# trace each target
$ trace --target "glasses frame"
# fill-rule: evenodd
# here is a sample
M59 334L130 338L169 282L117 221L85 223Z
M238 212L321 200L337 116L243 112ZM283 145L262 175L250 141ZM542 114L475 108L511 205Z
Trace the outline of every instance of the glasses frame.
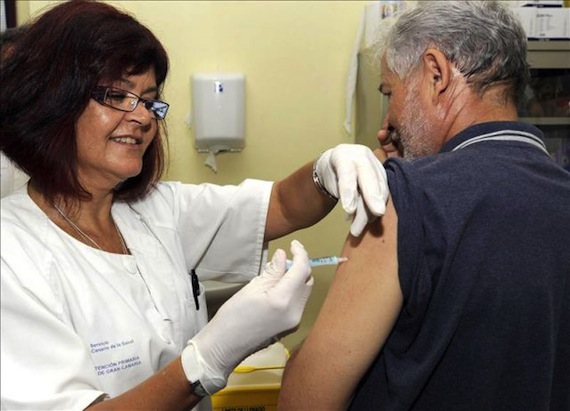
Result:
M140 102L142 102L144 106L151 114L152 118L159 120L164 120L167 114L169 108L169 104L163 101L155 99L145 99L127 90L111 86L105 86L101 85L96 87L91 96L94 100L103 105L123 112L133 112L137 107ZM123 93L127 96L132 97L135 99L131 109L124 108L115 106L106 102L108 94L112 90Z

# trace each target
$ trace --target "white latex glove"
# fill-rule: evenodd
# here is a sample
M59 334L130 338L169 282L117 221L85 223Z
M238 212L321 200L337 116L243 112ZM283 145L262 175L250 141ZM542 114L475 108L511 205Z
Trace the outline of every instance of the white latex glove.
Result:
M283 336L294 330L299 325L304 308L312 289L313 281L306 251L301 243L295 240L290 243L293 263L290 269L285 273L286 255L280 248L276 251L262 274L254 279L223 304L209 323L193 338L189 341L181 356L183 369L188 380L192 382L200 381L207 392L212 394L225 387L229 375L238 364L251 354L275 341L275 336Z
M382 164L368 147L355 144L341 144L324 152L316 161L315 170L318 180L328 193L341 201L342 206L348 217L353 217L350 231L353 236L359 236L366 225L371 221L384 214L389 191L385 169Z

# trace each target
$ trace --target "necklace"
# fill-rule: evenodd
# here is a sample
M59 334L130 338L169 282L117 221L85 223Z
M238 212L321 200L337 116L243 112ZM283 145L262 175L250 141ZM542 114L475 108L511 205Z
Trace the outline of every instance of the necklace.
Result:
M94 240L76 225L57 205L53 203L53 206L55 209L68 224L85 240L87 240L93 244L97 248L102 251L104 251L102 247L98 245L98 243ZM124 240L122 235L119 230L113 218L112 220L113 224L118 235L121 243L123 254L129 254L129 251Z
M130 252L121 233L116 224L113 218L113 224L116 230L120 240L123 252L123 254L130 254Z

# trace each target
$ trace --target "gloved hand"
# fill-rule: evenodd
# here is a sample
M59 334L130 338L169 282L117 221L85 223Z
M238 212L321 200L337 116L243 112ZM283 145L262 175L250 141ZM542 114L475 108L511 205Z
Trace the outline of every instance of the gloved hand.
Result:
M354 215L350 230L352 236L359 236L364 228L368 223L384 213L389 192L386 173L382 164L368 147L355 144L341 144L324 152L315 163L314 170L317 186L321 185L332 196L340 200L343 208L349 217Z
M291 244L291 250L293 263L290 269L285 273L286 255L280 248L276 251L262 274L254 279L223 304L209 323L189 341L181 356L183 368L188 380L192 382L200 381L210 395L225 387L229 375L238 364L251 354L275 341L274 337L285 335L294 330L299 325L303 311L313 285L307 253L301 243L295 240Z

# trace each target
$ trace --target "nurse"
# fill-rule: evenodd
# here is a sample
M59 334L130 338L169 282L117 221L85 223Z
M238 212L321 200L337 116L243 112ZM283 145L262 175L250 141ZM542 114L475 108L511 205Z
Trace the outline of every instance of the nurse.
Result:
M0 126L2 151L31 177L28 184L1 201L1 400L3 409L127 409L182 410L197 406L209 408L208 396L225 386L230 371L247 356L297 327L312 285L306 250L296 240L291 243L293 266L285 271L286 253L279 249L265 266L267 242L320 221L340 199L346 211L355 215L351 229L357 236L369 220L384 212L387 192L383 167L367 148L345 144L326 151L319 159L278 182L247 180L237 186L194 185L160 181L164 165L165 119L169 106L160 96L168 70L167 54L157 38L134 18L106 4L88 1L74 1L59 4L39 17L17 40L13 52L1 66ZM201 279L252 281L225 304L208 324Z

